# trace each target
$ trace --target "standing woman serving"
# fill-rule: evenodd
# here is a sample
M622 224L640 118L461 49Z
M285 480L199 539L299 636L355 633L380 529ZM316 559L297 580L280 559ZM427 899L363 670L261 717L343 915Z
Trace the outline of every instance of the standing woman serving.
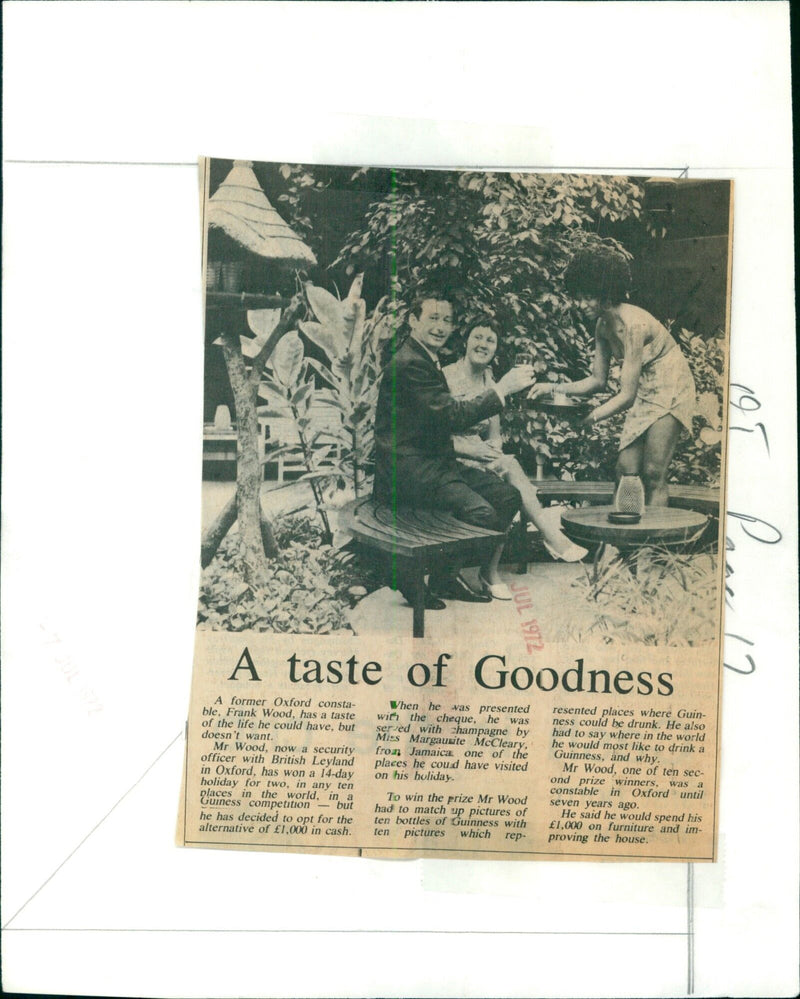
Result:
M594 409L584 422L591 425L623 411L627 413L620 439L616 476L637 475L643 480L647 505L667 506L667 469L682 431L692 432L692 418L696 409L695 384L687 361L667 329L645 310L626 301L631 285L630 268L622 253L606 245L580 250L566 268L564 283L575 304L596 320L594 357L591 376L567 384L537 383L528 395L532 399L558 391L566 395L587 396L606 388L611 358L621 360L620 388L617 394Z

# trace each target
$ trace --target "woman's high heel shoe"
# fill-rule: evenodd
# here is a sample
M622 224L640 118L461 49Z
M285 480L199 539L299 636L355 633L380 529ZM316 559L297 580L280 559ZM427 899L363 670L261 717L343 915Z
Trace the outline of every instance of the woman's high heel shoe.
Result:
M564 561L569 563L581 561L588 553L587 549L575 544L571 542L563 553L556 551L548 542L543 539L543 544L546 550L555 561Z
M482 572L479 572L479 580L483 587L485 592L489 594L492 598L497 600L508 601L512 600L512 594L507 584L502 582L494 584L489 583L484 577Z

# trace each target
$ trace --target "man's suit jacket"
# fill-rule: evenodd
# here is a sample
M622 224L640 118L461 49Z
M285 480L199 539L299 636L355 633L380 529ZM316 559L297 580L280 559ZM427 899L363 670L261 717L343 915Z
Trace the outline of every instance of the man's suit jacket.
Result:
M380 502L404 505L427 505L432 495L441 485L460 478L460 467L456 459L452 439L453 433L460 433L501 411L503 404L497 392L492 388L471 400L456 400L450 393L442 371L421 345L409 336L384 370L378 398L375 423L376 461L374 495Z

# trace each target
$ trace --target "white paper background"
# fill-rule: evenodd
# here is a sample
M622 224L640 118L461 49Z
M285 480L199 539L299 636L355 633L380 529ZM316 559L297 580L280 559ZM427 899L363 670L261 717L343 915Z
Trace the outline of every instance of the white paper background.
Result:
M10 990L114 995L675 996L687 993L690 949L697 995L792 995L797 991L796 504L791 132L787 3L490 4L16 3L4 4L3 703L3 987ZM725 675L720 863L694 867L693 925L688 926L686 865L410 863L179 850L172 844L191 665L200 515L202 335L196 158L200 154L311 162L540 167L732 177L736 180L732 376L755 390L772 451L768 460L751 434L733 433L729 509L764 518L784 531L780 546L758 545L732 524L735 603L727 628L756 643L732 643L728 660L744 666L743 650L754 655L756 672Z

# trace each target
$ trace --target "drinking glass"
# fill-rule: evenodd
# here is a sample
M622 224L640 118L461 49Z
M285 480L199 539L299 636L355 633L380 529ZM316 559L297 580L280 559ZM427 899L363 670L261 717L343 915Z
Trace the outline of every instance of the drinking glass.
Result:
M532 366L534 362L533 354L528 351L520 351L515 354L514 362L514 366L526 366L524 365Z

